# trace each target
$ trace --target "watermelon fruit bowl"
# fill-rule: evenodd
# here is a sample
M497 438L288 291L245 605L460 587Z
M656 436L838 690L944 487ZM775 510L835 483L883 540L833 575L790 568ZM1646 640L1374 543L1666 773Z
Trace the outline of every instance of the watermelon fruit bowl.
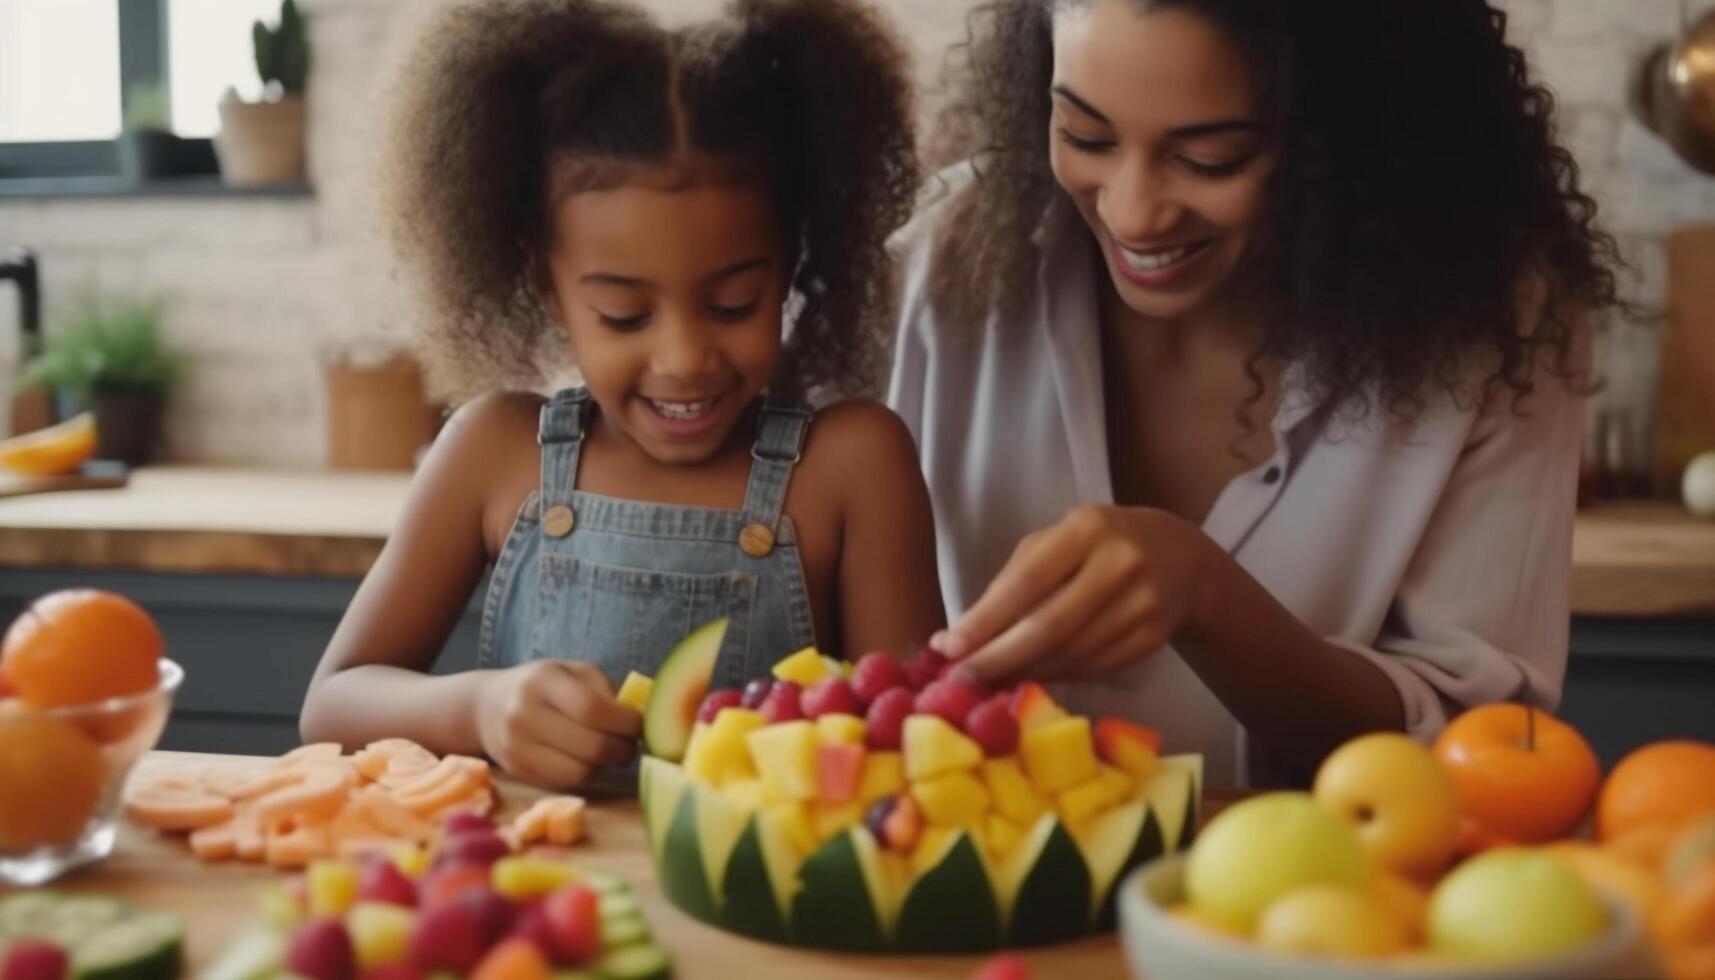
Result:
M629 677L621 696L644 707L646 753L640 769L639 797L651 853L665 896L681 910L707 924L768 942L858 952L970 952L1062 942L1115 928L1116 884L1137 866L1187 847L1196 825L1202 774L1198 755L1158 756L1155 733L1126 721L1072 716L1035 683L995 692L947 676L945 661L926 649L907 662L876 652L848 667L808 649L789 656L743 691L708 691L725 623L717 622L695 632L677 647L655 678Z

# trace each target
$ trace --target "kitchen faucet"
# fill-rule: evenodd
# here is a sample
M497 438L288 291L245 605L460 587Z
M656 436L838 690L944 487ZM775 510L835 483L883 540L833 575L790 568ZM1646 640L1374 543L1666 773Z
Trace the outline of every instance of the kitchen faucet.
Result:
M35 253L25 247L8 258L0 259L0 281L10 280L16 284L18 295L20 335L19 352L20 370L41 348L41 308L39 266ZM11 432L16 433L40 428L54 421L51 402L46 391L34 390L13 393L11 408Z

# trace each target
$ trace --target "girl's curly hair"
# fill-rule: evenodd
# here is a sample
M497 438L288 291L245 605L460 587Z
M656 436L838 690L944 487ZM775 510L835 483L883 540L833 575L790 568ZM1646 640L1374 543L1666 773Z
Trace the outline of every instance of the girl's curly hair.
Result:
M550 194L615 186L644 169L681 165L692 154L733 162L764 178L780 220L792 270L789 331L774 389L790 395L835 394L860 388L874 377L891 310L885 237L909 216L918 182L905 54L888 27L860 0L734 0L723 19L667 30L631 4L601 0L483 0L453 6L438 14L401 68L384 156L384 210L393 240L422 300L427 361L439 386L461 396L498 384L539 384L554 326L536 292L539 261L551 245Z
M1436 390L1469 401L1505 387L1517 400L1530 392L1539 365L1578 387L1587 382L1582 327L1586 316L1620 306L1613 269L1621 264L1613 239L1595 226L1596 205L1579 187L1576 161L1556 140L1552 93L1532 80L1523 52L1505 41L1506 14L1478 0L1135 0L1141 9L1180 8L1206 17L1244 52L1263 116L1281 149L1258 242L1250 256L1263 332L1251 368L1264 361L1299 365L1312 398L1333 400L1360 415L1378 406L1394 417L1410 418ZM1048 166L1055 11L1091 0L993 0L972 12L967 39L949 65L954 91L928 152L936 166L973 159L978 177L954 202L933 246L931 292L940 315L971 325L1026 298L1038 258L1030 236L1058 188ZM1473 392L1468 373L1473 353L1489 366L1489 377Z

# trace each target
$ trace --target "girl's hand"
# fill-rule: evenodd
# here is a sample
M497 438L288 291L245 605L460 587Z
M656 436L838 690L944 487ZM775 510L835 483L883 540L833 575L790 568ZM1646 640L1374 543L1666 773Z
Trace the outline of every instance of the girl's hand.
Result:
M948 630L933 636L930 644L985 683L1021 677L1044 679L1083 678L1104 675L1154 654L1178 631L1197 604L1201 568L1218 548L1198 529L1164 510L1093 506L1076 508L1058 523L1024 538L980 599Z
M611 685L599 669L585 663L544 660L492 672L475 699L476 724L483 750L510 775L549 788L573 788L586 782L599 766L623 764L634 758L641 714L616 702Z

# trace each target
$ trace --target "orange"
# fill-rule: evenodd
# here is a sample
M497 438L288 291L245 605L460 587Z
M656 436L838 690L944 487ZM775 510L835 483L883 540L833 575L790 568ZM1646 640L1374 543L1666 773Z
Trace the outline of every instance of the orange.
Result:
M18 703L0 706L0 786L5 788L6 803L0 807L0 852L20 852L45 844L68 844L76 841L96 807L102 793L105 768L99 747L78 729Z
M1658 825L1676 829L1707 812L1715 811L1715 746L1692 741L1665 741L1649 744L1630 753L1617 764L1602 787L1597 806L1596 823L1599 837L1605 841L1645 826Z
M142 608L122 596L103 591L83 589L55 592L38 599L17 618L0 643L0 667L22 701L42 708L91 703L152 690L160 682L158 666L165 645L156 624Z
M1705 863L1679 887L1671 892L1659 911L1657 937L1662 944L1672 947L1703 945L1715 945L1715 858Z
M1594 798L1601 778L1599 762L1589 744L1573 727L1537 709L1507 702L1473 707L1450 722L1435 742L1433 750L1452 780L1462 814L1471 826L1466 829L1467 846L1497 839L1526 844L1549 841L1566 835L1579 823Z

